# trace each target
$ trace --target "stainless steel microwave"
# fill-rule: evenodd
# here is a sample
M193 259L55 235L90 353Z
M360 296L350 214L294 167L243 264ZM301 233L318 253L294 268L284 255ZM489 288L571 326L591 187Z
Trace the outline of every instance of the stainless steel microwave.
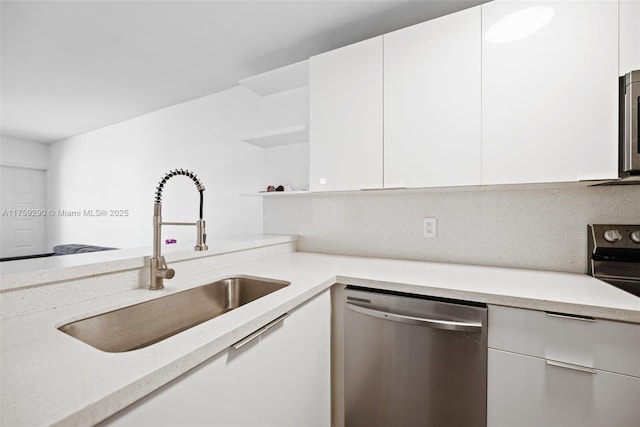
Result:
M624 76L620 78L621 88L621 107L620 146L620 160L619 165L621 177L627 177L633 175L640 175L640 147L639 143L640 99L640 70L636 70L628 73Z

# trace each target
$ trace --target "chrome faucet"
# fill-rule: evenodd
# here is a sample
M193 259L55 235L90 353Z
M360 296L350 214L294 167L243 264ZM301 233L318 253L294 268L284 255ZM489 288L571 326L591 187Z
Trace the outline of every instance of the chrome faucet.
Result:
M203 194L205 187L193 172L181 169L177 169L167 173L159 182L155 195L153 226L154 230L153 255L150 261L150 281L149 290L156 290L164 288L163 279L172 279L175 275L175 270L168 267L164 258L161 254L161 229L163 225L181 225L196 226L197 232L197 239L194 251L201 251L208 250L206 243L205 221L203 219ZM196 186L200 196L199 219L195 222L191 223L187 222L162 222L162 192L165 184L172 176L183 175L192 179Z

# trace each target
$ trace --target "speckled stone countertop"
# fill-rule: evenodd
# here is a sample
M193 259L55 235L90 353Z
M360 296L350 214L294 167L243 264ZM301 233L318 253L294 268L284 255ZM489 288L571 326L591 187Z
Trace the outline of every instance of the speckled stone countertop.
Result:
M145 266L145 259L151 255L151 248L131 248L125 249L37 258L0 263L0 291L13 289L84 277L119 270L141 268ZM209 250L201 252L193 252L192 246L177 245L164 245L162 251L168 262L203 257L210 257L218 254L254 248L258 246L271 245L297 240L295 236L256 234L224 237L210 236L208 242Z
M124 353L106 353L95 349L55 329L68 322L149 299L149 290L138 289L7 320L2 322L1 395L1 424L8 426L67 425L90 425L104 419L221 351L262 326L337 283L374 287L426 295L482 302L492 304L575 314L622 321L640 323L640 299L586 275L488 267L293 252L218 270L211 274L172 280L164 290L153 293L154 298L232 275L243 274L290 281L289 286L223 315L145 348Z

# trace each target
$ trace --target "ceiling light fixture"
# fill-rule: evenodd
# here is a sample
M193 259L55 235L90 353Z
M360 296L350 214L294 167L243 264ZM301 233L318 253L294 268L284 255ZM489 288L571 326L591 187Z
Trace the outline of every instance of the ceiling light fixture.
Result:
M528 36L536 32L548 24L553 18L555 14L555 10L551 7L545 6L535 6L512 13L497 21L489 28L485 34L485 41L496 44L513 42Z

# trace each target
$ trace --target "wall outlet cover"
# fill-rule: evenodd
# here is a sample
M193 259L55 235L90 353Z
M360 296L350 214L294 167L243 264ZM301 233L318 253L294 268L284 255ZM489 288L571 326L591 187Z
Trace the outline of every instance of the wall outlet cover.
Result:
M437 232L437 222L436 218L424 218L423 223L423 236L426 238L436 238Z

